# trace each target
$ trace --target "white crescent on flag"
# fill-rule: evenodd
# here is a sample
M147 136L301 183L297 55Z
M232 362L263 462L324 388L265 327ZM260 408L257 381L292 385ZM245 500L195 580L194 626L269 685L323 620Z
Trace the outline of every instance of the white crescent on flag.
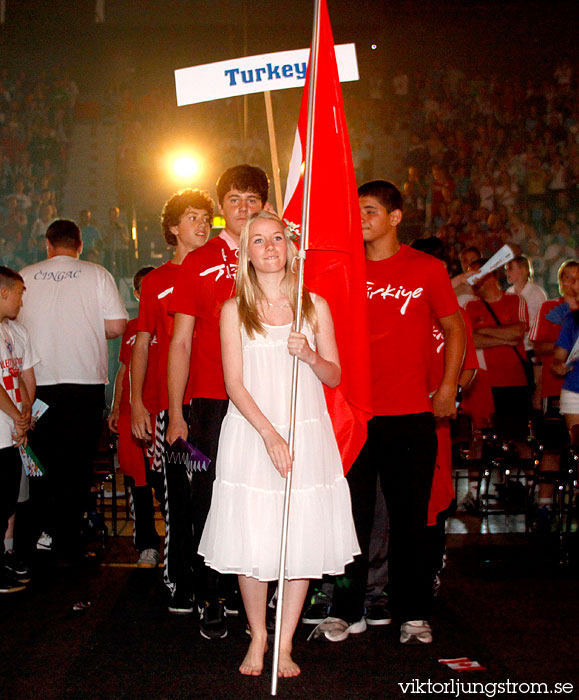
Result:
M296 129L296 131L290 164L288 174L283 209L286 210L295 192L299 182L303 163L304 162L303 153L299 129Z

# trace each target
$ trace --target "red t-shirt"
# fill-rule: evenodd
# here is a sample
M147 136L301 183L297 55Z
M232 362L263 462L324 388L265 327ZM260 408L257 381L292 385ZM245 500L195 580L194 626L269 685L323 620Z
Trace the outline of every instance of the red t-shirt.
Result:
M149 333L152 338L156 338L157 350L153 358L150 352L146 371L156 378L157 392L155 404L152 408L146 403L147 408L153 413L157 413L168 408L167 372L169 346L173 331L174 319L169 312L170 299L181 267L170 261L150 272L143 280L139 308L138 324L135 330ZM189 390L185 391L184 403L190 401Z
M403 415L432 411L429 397L430 379L433 355L433 318L444 318L458 311L457 299L443 264L431 256L403 245L396 254L384 260L376 261L366 260L373 415Z
M523 365L512 346L504 345L482 349L491 387L518 386L525 386L527 382ZM523 322L528 330L529 318L527 305L524 297L514 294L504 294L497 302L490 302L490 306L503 326ZM496 327L497 323L483 302L478 299L468 302L465 309L471 320L474 332L481 328ZM526 353L522 339L516 347L521 357L525 359Z
M135 342L137 329L137 319L133 319L128 322L122 338L119 354L119 362L125 365L126 370L123 378L122 385L121 403L119 409L121 414L130 414L130 363L132 350ZM149 351L149 357L154 359L148 366L143 389L143 402L148 410L153 413L152 406L155 405L157 398L155 375L154 370L149 371L152 364L154 368L157 354L157 343L152 339Z
M238 249L232 238L223 231L218 237L212 239L204 246L188 254L182 265L170 302L170 312L187 314L195 317L195 328L192 347L189 380L191 388L191 398L204 398L227 399L222 368L219 323L221 308L224 302L235 294L235 277L237 270Z
M543 301L529 334L529 340L534 341L556 343L560 333L562 326L551 321L546 318L547 314L557 307L565 303L564 298ZM564 379L554 375L551 369L553 362L553 354L542 356L541 393L542 398L559 396L563 385Z

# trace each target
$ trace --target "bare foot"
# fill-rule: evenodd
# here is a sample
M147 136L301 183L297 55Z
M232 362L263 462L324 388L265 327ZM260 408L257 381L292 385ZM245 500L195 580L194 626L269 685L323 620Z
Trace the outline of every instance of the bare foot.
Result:
M286 650L280 650L279 656L278 673L278 677L294 677L300 675L301 671L300 667L292 659L290 651Z
M244 675L256 676L260 675L263 669L263 659L268 647L267 644L267 637L264 639L252 638L251 642L245 657L238 670Z

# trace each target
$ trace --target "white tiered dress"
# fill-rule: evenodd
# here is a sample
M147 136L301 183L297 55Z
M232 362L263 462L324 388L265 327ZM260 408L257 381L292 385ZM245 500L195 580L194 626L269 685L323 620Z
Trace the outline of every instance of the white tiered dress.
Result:
M231 402L221 429L211 507L198 549L209 566L222 573L242 574L266 581L278 579L285 480L273 466L260 435ZM324 574L342 574L345 566L360 552L353 523L349 488L345 478L321 383L308 364L300 362L296 418L295 449L290 507L286 569L286 578L319 578ZM257 333L252 340L242 327L243 382L245 386L265 415L284 438L288 437L292 363L286 344L291 329L290 325L266 327L266 336ZM306 326L303 331L312 347L316 345L311 330Z

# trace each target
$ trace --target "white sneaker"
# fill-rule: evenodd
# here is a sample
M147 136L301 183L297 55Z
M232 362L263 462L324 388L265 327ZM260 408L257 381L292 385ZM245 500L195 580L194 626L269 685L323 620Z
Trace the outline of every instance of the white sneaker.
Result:
M139 559L137 563L137 568L157 568L159 561L159 552L153 548L149 548L142 551Z
M48 533L43 532L39 538L36 545L36 549L40 550L49 551L52 549L52 542L53 542L52 538Z
M359 634L365 632L367 628L365 617L354 623L350 624L340 618L328 617L323 621L317 625L309 636L308 641L311 639L318 639L322 637L332 642L339 642L345 640L351 634Z
M403 644L430 644L433 640L431 627L426 620L414 620L403 623L401 626L400 642Z

